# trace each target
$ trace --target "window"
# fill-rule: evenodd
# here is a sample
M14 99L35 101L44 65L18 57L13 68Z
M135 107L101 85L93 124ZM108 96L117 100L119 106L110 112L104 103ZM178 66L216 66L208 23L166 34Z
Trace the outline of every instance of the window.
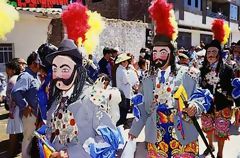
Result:
M184 47L185 49L189 49L191 47L192 39L192 34L188 32L179 32L177 40L177 47L179 48Z
M191 0L188 0L188 5L192 6L191 5Z
M230 4L230 19L233 20L237 21L238 19L238 7L236 5Z
M10 61L13 57L13 44L9 43L0 43L0 63L6 63Z
M213 37L211 36L213 35L204 34L200 34L200 41L203 41L205 45L211 42Z
M195 7L198 8L198 7L199 3L198 5L199 1L197 0L195 0Z

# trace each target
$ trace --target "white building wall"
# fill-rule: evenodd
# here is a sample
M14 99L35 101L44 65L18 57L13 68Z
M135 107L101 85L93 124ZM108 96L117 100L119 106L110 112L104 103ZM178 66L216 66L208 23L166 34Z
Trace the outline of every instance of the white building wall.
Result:
M231 37L230 35L231 42L236 42L240 40L240 31L238 29L238 24L236 23L230 23L231 31Z
M14 43L15 54L14 52L13 56L16 57L20 57L26 59L31 52L35 50L42 44L47 41L47 36L48 26L51 20L52 19L42 18L38 18L34 16L29 14L25 14L21 13L20 15L20 19L16 24L12 32L6 35L6 41L0 40L0 43Z
M179 28L179 32L191 32L191 35L192 39L191 44L192 46L196 46L200 45L200 36L201 34L205 34L212 35L212 33L210 32L197 30L193 30L187 29Z
M180 20L178 21L179 25L193 27L205 29L211 30L211 25L214 20L214 18L208 17L206 19L206 24L202 24L202 16L200 15L198 15L188 12L185 11L184 14L184 20ZM202 31L190 29L179 29L179 31L188 32L192 33L192 46L199 45L200 41L200 35L201 33L205 34L209 34L211 35L213 33L206 31ZM233 42L237 42L239 39L240 41L240 32L238 29L238 25L237 23L233 23L231 22L229 26L230 26L231 30L231 34L229 39L230 43Z
M179 23L180 25L189 26L200 28L207 29L211 29L211 25L214 19L215 18L207 17L206 20L206 24L202 24L202 15L199 15L188 12L185 11L184 14L184 20L179 20Z

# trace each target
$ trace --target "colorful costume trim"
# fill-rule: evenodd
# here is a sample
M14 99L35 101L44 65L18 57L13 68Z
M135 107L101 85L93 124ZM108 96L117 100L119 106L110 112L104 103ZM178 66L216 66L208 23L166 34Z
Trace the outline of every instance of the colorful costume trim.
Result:
M217 139L221 139L225 140L228 139L230 126L231 122L230 123L232 113L231 110L232 109L226 108L220 111L216 112L215 111L215 116L212 114L203 114L201 118L202 126L202 128L204 132L209 134L214 133L214 134Z
M177 140L177 138L174 126L174 115L176 114L176 110L174 109L169 109L163 104L162 104L158 106L157 111L157 140L156 144L148 143L148 158L163 158L172 157L177 158L184 157L194 158L198 155L199 149L198 145L198 141L195 141L184 146Z

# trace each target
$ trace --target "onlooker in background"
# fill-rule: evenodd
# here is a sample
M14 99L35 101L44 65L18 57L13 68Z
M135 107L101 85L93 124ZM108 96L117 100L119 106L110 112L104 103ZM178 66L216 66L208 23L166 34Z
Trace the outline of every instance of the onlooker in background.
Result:
M117 88L119 88L124 93L125 97L125 102L124 106L120 106L120 118L118 122L117 121L117 126L121 125L126 123L127 119L127 114L130 107L130 103L132 87L130 83L130 81L128 75L127 68L129 63L128 60L132 58L125 53L118 55L117 59L115 63L115 64L119 64L119 65L116 72L116 78Z
M90 53L87 60L86 58L87 62L86 60L87 63L85 67L87 69L87 73L90 78L93 82L98 78L98 68L94 63L93 59L93 55L91 54Z
M197 59L196 50L195 52L195 47L193 46L192 45L188 52L190 60L190 61L195 60Z
M200 41L200 46L203 50L205 47L205 43L202 41Z
M13 58L12 61L15 62L15 61L18 62L18 63L20 67L20 72L23 72L25 69L27 65L27 62L22 58Z
M40 84L37 74L39 70L40 64L40 60L39 56L36 52L32 52L28 57L27 62L28 67L26 67L25 71L19 76L15 85L13 88L12 93L12 97L17 106L20 108L20 115L22 116L23 126L23 132L22 153L22 157L25 158L30 158L30 148L34 130L36 129L35 125L36 121L38 105L37 92L39 88Z
M139 60L144 59L146 60L146 67L148 71L150 67L150 65L151 53L149 49L147 48L141 48L140 53Z
M20 138L18 136L22 134L23 130L23 126L22 121L19 115L19 108L12 99L11 94L12 89L14 86L16 82L17 78L20 73L20 66L17 61L11 61L6 64L6 72L8 79L6 95L6 106L10 107L9 108L9 117L7 125L7 132L9 135L9 155L10 157L14 157L17 153L20 146L18 138Z
M182 47L181 48L177 50L176 56L180 55L178 54L185 52L183 51L188 51L184 49L186 48ZM175 60L177 64L179 62L179 58L177 56Z
M144 59L140 59L138 62L139 69L138 70L138 77L140 82L141 82L145 72L147 71L146 62L146 60Z
M116 72L118 65L119 64L115 64L115 62L117 58L117 56L119 52L119 48L117 47L113 49L112 48L111 54L112 54L110 62L111 66L111 70L112 82L112 87L116 87Z
M6 76L2 73L0 73L0 104L4 103L5 101L6 94L7 82Z
M115 48L111 50L111 56L112 54L111 58L114 62L115 61L117 57L119 52L120 52L118 47L115 47ZM113 62L113 64L114 64L114 63Z
M185 51L183 52L178 54L178 58L179 58L178 64L186 66L189 66L190 60L190 59L189 55L187 51Z
M240 39L233 48L233 59L235 63L234 62L233 68L235 73L235 77L236 76L240 77Z
M231 58L230 57L230 52L228 48L227 48L223 50L222 53L222 57L224 62L228 62Z
M146 52L146 48L141 48L139 57L139 61L141 59L145 59Z
M99 74L103 73L107 75L111 78L111 67L109 61L111 57L111 49L107 47L106 46L103 50L103 58L98 62L99 68Z
M128 72L129 80L130 78L130 83L132 87L133 92L137 92L138 91L139 83L139 79L137 70L138 68L138 63L134 60L134 56L130 53L126 54L131 57L128 61L129 63L127 68ZM133 95L132 93L131 96ZM130 110L131 112L131 109Z
M24 59L20 58L19 57L18 62L20 65L20 70L22 73L25 69L27 65L27 63Z
M200 46L196 46L195 51L196 52L198 52L202 50L203 48Z

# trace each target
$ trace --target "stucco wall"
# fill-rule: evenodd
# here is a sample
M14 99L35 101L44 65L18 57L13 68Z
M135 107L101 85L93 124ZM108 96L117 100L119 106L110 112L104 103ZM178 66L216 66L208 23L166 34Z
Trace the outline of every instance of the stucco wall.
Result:
M106 27L100 36L100 44L96 51L96 55L99 59L102 55L102 51L105 46L113 48L118 47L119 47L121 52L129 52L136 56L136 58L139 54L140 49L145 46L146 34L146 30L147 24L140 22L135 22L125 21L117 19L106 19Z
M20 14L20 19L16 24L12 32L8 34L7 33L6 40L4 41L0 40L1 43L14 43L14 47L15 51L14 57L20 57L26 59L31 52L32 51L36 50L42 43L46 42L47 38L47 36L48 26L51 20L51 19L42 18L38 18L32 15L26 14Z

